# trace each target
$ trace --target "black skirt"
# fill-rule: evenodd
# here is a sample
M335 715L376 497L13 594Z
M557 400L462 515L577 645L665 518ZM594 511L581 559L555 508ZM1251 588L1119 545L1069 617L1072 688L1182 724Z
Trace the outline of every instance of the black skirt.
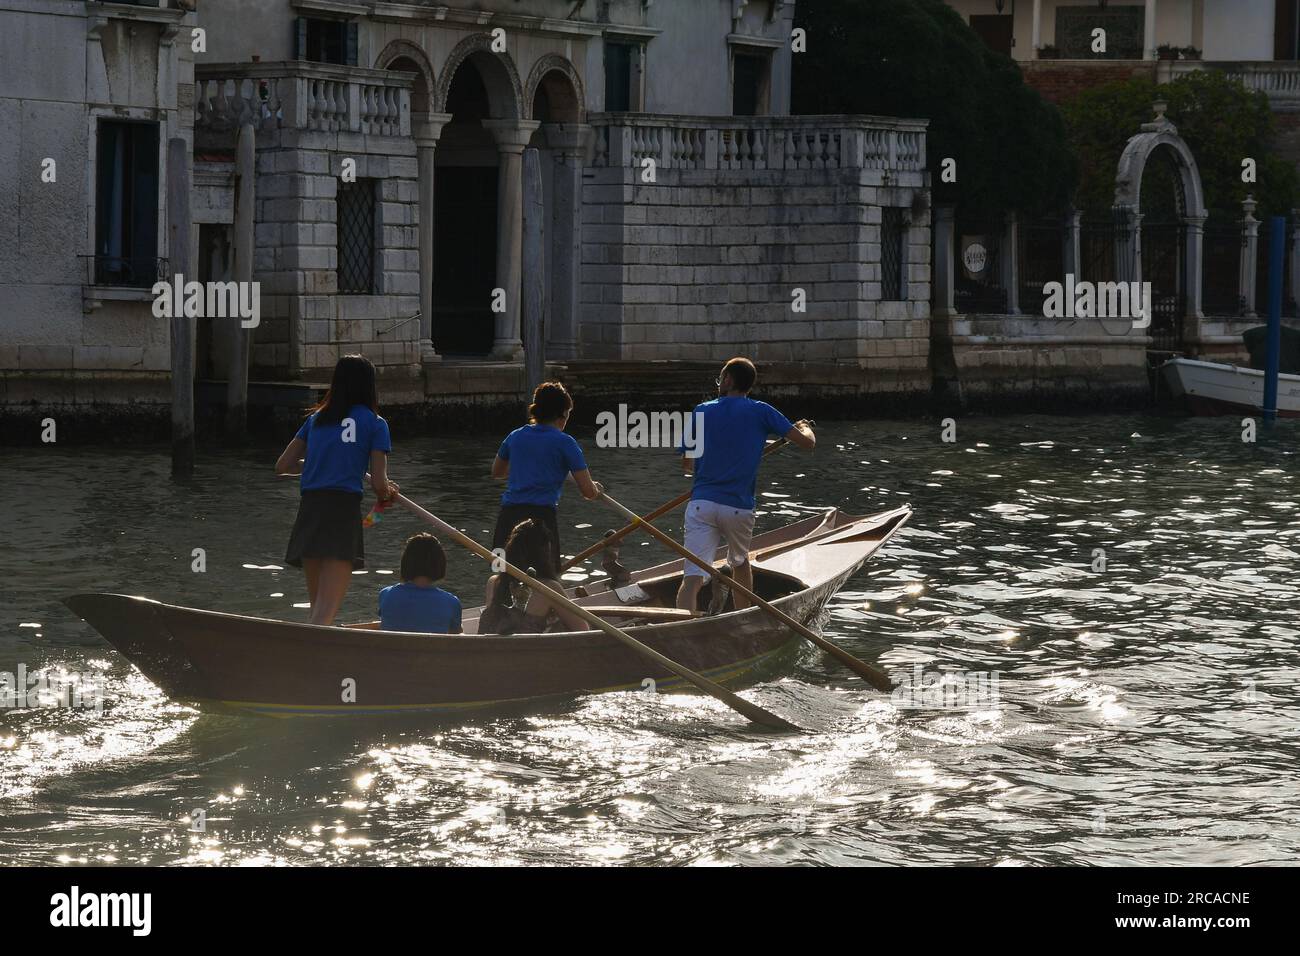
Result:
M297 516L286 552L285 560L290 566L301 567L304 559L340 560L351 562L355 571L365 567L361 505L363 498L362 494L336 490L309 490L302 493Z

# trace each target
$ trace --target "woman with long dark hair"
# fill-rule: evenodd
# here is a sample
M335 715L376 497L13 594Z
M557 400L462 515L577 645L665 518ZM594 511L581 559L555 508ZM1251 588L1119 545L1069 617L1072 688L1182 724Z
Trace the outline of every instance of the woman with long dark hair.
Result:
M576 441L564 432L574 403L562 383L545 381L536 388L528 411L529 423L510 433L502 443L492 467L492 478L508 481L493 535L492 548L501 548L519 522L530 518L541 522L550 533L554 564L558 574L560 554L557 508L564 482L571 474L582 496L590 500L599 497L604 488L593 481L581 450Z
M375 368L369 359L359 354L340 357L335 367L329 391L313 409L275 464L278 475L300 475L301 501L286 553L286 563L304 570L311 606L310 624L331 625L341 606L354 570L365 567L362 519L363 480L368 469L371 487L380 500L388 500L399 494L399 486L387 478L387 454L392 450L388 424L379 416Z
M541 593L517 584L504 572L489 577L487 588L487 603L479 619L478 634L542 633L559 623L566 630L584 631L588 626L583 619ZM543 522L531 517L521 522L512 529L504 546L506 562L525 571L529 571L538 580L561 593L563 588L549 530Z

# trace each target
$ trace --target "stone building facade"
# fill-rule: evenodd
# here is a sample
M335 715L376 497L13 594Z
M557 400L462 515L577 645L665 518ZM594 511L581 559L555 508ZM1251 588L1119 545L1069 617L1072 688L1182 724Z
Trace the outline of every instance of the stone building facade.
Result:
M112 4L57 3L83 32L92 6L126 22L159 21L161 61L132 49L128 57L155 99L130 107L153 110L192 141L192 262L170 262L160 233L158 272L229 281L240 230L252 230L262 315L250 346L253 381L320 382L340 354L361 350L381 366L388 401L483 401L516 394L522 388L525 327L540 322L547 361L579 371L582 363L707 362L743 351L768 362L796 364L862 392L928 391L929 215L924 121L887 118L789 116L791 0L497 0L395 4L338 0L198 0L162 0L158 9ZM138 277L104 298L129 303L130 328L103 333L110 352L95 357L125 378L141 368L166 377L167 321L152 316ZM237 351L232 323L198 318L197 377L221 381ZM88 285L69 274L69 291L58 306L65 334L91 347L106 327L80 306ZM236 154L241 135L255 140L253 222L238 222ZM0 367L60 375L77 367L64 353L6 352ZM83 143L74 143L82 219L101 201ZM0 12L29 33L48 29L31 0L0 0ZM29 307L29 291L0 275L0 291L20 314ZM0 90L7 98L34 65L26 60ZM22 333L5 331L0 346L23 347ZM29 255L58 254L53 242Z
M193 141L193 63L188 36L196 16L175 2L154 7L66 0L3 0L0 4L0 238L8 253L0 258L0 404L161 402L167 400L170 359L167 323L152 315L149 287L166 268L165 206L168 140Z

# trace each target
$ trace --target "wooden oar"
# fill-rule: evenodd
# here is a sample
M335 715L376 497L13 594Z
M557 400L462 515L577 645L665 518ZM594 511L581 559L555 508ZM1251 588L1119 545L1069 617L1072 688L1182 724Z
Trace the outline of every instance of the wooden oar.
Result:
M619 541L635 530L636 526L633 522L620 530L609 534L570 559L561 566L560 570L564 571L588 559L610 545ZM647 520L654 520L673 510L690 499L692 491L688 490L645 515ZM781 438L765 446L763 456L769 455L790 442L785 438ZM816 423L811 420L803 420L810 428Z
M801 728L755 704L742 698L707 678L681 665L639 641L530 575L502 559L482 545L399 493L396 499L398 503L433 526L442 534L448 537L490 563L500 561L509 575L550 600L582 618L589 624L616 639L631 649L726 704L753 722L784 731L799 731Z
M600 497L631 522L633 526L641 528L670 549L704 569L717 581L744 595L772 616L803 637L824 650L880 690L891 691L895 688L893 683L883 670L860 660L830 641L783 612L734 579L726 577L708 561L693 554L675 540L610 497L606 492Z

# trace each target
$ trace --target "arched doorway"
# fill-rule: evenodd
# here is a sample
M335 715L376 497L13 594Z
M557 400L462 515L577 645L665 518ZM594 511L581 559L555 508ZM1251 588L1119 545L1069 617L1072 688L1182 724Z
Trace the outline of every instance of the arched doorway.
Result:
M1155 103L1155 118L1128 141L1117 166L1114 212L1116 232L1116 278L1121 281L1151 283L1153 313L1148 333L1156 351L1180 352L1199 339L1202 318L1201 285L1204 223L1206 219L1201 180L1195 158L1173 123L1164 116L1166 103Z
M450 117L441 130L436 156L435 195L433 341L438 352L449 355L484 356L500 347L504 326L494 307L494 289L506 289L506 307L514 309L514 335L517 339L518 287L510 278L510 260L518 254L501 230L515 228L503 205L517 200L507 179L518 180L518 164L503 166L501 139L491 124L520 118L520 84L507 55L490 52L491 37L483 34L463 41L449 57L439 81L440 112Z

